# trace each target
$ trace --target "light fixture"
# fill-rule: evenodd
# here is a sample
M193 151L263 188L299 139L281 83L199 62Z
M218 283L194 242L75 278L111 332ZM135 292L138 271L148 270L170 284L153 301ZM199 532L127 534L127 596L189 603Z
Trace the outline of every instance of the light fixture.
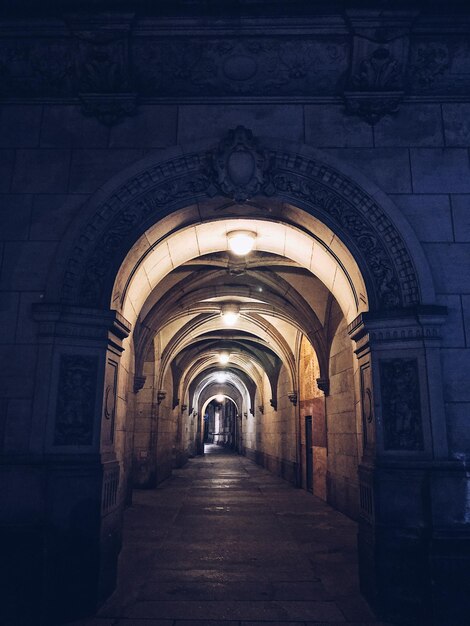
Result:
M228 326L232 326L236 323L238 319L240 314L239 312L240 308L238 304L234 303L229 303L221 305L221 314L224 324Z
M218 372L216 375L216 381L219 383L225 383L227 380L227 374L226 374L223 372Z
M229 353L225 352L221 352L218 357L219 361L222 365L226 365L229 361L230 360L230 356Z
M251 231L243 230L235 230L227 233L228 243L229 249L235 254L239 256L243 256L249 253L253 249L256 237L256 233Z
M216 402L220 404L224 402L225 398L226 397L222 394L217 394L215 397Z

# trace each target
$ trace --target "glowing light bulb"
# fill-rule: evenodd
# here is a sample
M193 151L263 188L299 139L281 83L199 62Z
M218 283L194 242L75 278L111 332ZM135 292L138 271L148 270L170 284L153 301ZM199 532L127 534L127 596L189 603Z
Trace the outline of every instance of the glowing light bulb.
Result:
M216 374L216 381L219 383L225 383L227 379L227 375L225 373L221 372Z
M240 315L239 310L239 306L236 304L230 303L222 305L221 310L221 314L224 324L228 326L233 326L237 321Z
M229 361L230 359L230 355L226 352L221 352L219 355L219 361L222 365L226 365Z
M225 401L225 396L221 394L217 394L219 395L216 395L215 399L219 404Z
M256 237L256 233L250 231L238 230L227 233L229 249L235 254L239 256L243 256L249 253L253 249Z

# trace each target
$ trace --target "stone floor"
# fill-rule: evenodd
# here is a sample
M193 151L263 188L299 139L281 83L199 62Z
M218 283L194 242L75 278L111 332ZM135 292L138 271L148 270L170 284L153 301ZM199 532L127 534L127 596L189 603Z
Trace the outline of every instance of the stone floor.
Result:
M135 491L133 505L126 511L124 545L120 560L120 578L117 590L95 618L74 622L74 626L301 626L313 624L379 624L358 590L355 523L310 494L295 488L244 458L215 446L206 446L206 456L193 459L154 491Z

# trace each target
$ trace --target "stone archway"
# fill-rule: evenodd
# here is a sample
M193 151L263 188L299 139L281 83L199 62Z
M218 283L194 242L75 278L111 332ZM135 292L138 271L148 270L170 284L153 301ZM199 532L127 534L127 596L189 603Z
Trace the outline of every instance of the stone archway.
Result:
M101 512L89 529L89 562L100 571L99 581L84 592L88 606L93 606L112 589L119 546L120 526L119 467L113 455L115 410L122 342L132 328L121 315L123 301L119 294L125 293L133 272L116 288L115 279L124 258L147 229L167 218L171 233L193 225L195 212L186 214L182 208L204 202L230 220L251 217L275 221L269 207L286 202L298 207L339 237L328 240L328 250L341 266L340 246L345 246L359 268L367 293L357 293L359 317L349 319L349 334L355 345L358 391L357 414L362 433L363 451L360 467L360 534L361 576L364 592L374 602L393 606L399 596L408 610L418 615L423 580L429 581L430 534L423 542L421 527L432 528L432 518L418 492L429 490L433 462L446 457L446 439L443 415L439 359L439 327L443 320L443 310L434 306L434 291L426 262L412 232L399 213L381 192L348 170L303 147L257 141L249 131L239 126L218 144L176 151L162 160L143 161L103 187L85 207L73 233L63 241L51 279L45 304L35 309L41 337L55 347L44 349L44 360L51 364L49 388L44 390L44 404L48 406L45 445L59 472L78 480L77 494L93 491L93 504ZM77 372L89 380L90 396L96 398L79 433L85 440L57 436L67 429L62 409L76 401L68 391L67 380ZM407 501L404 517L397 522L385 505L390 499ZM305 233L309 229L287 212L284 223ZM71 527L65 543L76 558L81 559L73 545L77 530ZM61 581L64 598L74 598L73 579ZM67 458L75 460L81 455L80 476ZM71 516L77 504L71 496L66 515ZM136 262L142 251L136 249Z

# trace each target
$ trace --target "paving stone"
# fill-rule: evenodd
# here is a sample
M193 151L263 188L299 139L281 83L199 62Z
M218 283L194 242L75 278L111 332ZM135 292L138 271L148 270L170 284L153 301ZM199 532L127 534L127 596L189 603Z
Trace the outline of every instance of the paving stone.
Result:
M251 624L302 625L306 622L345 624L347 613L354 619L361 615L376 624L359 592L356 550L356 524L318 498L297 489L244 458L221 450L214 446L214 453L193 459L154 491L134 491L133 504L125 513L124 546L121 556L117 590L101 609L98 616L115 620L115 624L154 624L180 626L239 626ZM270 483L274 490L264 493L260 486ZM253 486L258 490L253 498Z

